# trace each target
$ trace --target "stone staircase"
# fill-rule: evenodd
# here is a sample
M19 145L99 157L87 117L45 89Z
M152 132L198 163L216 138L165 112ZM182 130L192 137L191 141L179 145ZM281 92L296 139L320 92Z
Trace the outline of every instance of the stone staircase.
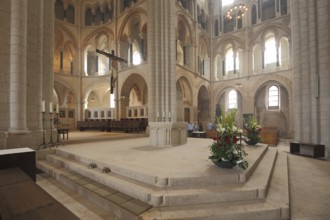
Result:
M157 176L134 168L130 169L116 164L107 164L100 161L96 161L58 149L37 161L37 167L64 184L72 190L76 190L97 204L113 213L121 219L207 219L261 219L266 220L289 219L289 199L288 188L287 155L283 153L278 153L276 148L270 148L266 146L253 149L254 154L249 154L248 160L250 165L248 169L243 171L238 168L228 170L219 168L216 174L212 172L195 176L191 174L180 177ZM88 166L92 164L97 165L92 169ZM112 172L102 172L108 169Z

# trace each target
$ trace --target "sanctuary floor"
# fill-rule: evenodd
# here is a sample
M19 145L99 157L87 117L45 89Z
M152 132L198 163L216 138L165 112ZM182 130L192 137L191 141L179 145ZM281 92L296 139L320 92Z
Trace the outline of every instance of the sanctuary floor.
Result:
M288 153L291 218L294 220L323 220L330 219L330 161L320 160L299 156L289 154L289 140L281 140L277 147L280 151ZM163 172L172 172L171 175L186 175L178 171L174 172L175 168L171 168L171 162L166 156L160 157L166 153L166 149L156 150L148 145L146 139L145 134L133 134L109 132L90 131L78 132L69 132L69 140L61 140L65 144L62 148L69 152L73 152L93 158L97 159L108 160L112 163L124 158L128 164L138 162L133 160L141 160L140 170L145 169L144 164L160 163L166 167ZM110 214L104 212L88 202L83 200L80 196L57 184L54 180L43 174L38 176L37 182L40 186L50 193L53 197L61 202L81 219L117 219ZM188 143L197 145L207 140L196 138L188 138ZM149 151L153 151L155 157L152 158L147 156ZM137 146L131 153L128 146ZM180 167L184 171L185 162L183 161ZM126 140L123 146L122 139ZM198 172L198 167L195 168L196 172ZM116 157L110 156L109 155L116 155ZM185 153L186 149L181 153Z

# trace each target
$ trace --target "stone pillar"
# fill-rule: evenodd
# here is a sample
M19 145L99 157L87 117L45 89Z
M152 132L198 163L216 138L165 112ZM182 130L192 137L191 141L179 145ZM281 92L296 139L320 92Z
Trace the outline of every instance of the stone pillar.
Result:
M329 68L330 56L329 50L330 44L330 30L329 26L330 18L329 13L330 4L328 0L317 0L312 1L306 0L291 0L292 27L293 87L294 101L293 99L294 137L296 141L313 143L318 144L324 144L330 152L330 140L329 136L330 130L330 121L329 117L330 101L330 89L329 85L330 81L329 75L330 67Z
M161 0L148 0L148 14L150 22L148 25L148 49L149 71L149 83L150 87L148 101L149 99L149 116L150 138L150 144L153 146L164 147L185 144L187 139L186 132L186 122L177 122L176 82L176 29L174 28L176 25L176 0L170 0L165 1Z
M27 1L15 0L11 0L11 7L10 38L10 92L9 96L10 116L10 120L9 133L27 133L26 114L26 57L27 35Z
M46 112L45 116L46 116L45 126L47 133L53 132L53 137L56 137L56 132L53 127L50 123L50 119L49 108L49 103L53 102L54 80L53 60L54 52L54 12L54 6L55 0L49 1L43 1L43 6L44 10L43 17L43 37L44 35L43 42L43 73L42 77L43 87L43 99L46 103ZM49 130L52 126L54 130ZM48 142L48 140L45 141Z

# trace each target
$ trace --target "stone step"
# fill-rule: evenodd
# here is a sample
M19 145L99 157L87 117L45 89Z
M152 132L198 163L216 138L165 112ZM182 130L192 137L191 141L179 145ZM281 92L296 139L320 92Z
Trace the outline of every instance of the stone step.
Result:
M184 174L180 176L176 176L171 173L167 174L153 173L150 168L146 169L139 169L136 167L125 166L124 164L112 163L105 163L101 161L94 160L85 156L74 154L61 149L56 150L56 154L71 161L75 161L82 163L86 166L91 162L96 164L100 168L106 167L110 168L112 173L142 182L157 187L187 187L199 185L213 185L237 183L237 184L246 182L252 174L268 149L267 145L260 145L257 147L248 145L246 150L251 152L247 158L249 165L248 169L242 170L237 167L229 171L224 169L216 169L210 162L211 169L207 170L208 172L197 174Z
M269 187L269 183L272 177L272 172L276 159L277 153L277 149L269 149L261 161L256 169L253 174L246 183L236 184L232 184L213 186L215 185L200 187L192 188L170 189L167 190L167 195L165 198L165 204L168 206L201 204L226 202L256 200L265 199L267 195L267 191Z
M53 177L65 185L72 190L76 191L83 195L96 204L109 211L121 219L134 219L138 220L140 215L144 212L152 208L152 206L123 193L109 187L101 184L91 179L81 175L75 172L69 171L67 169L55 166L46 161L40 161L40 159L37 163L37 167L49 175Z
M97 205L84 196L70 189L66 186L60 182L43 172L39 172L37 175L37 179L36 183L46 192L60 203L64 205L68 209L80 219L83 220L102 220L106 219L117 220L121 220L109 211Z
M111 172L107 173L103 173L102 169L98 168L90 169L83 163L77 161L73 161L55 154L47 155L47 161L40 161L44 163L40 163L38 160L38 165L41 166L46 163L49 166L42 168L48 170L44 172L52 174L52 169L58 169L58 167L66 169L94 180L101 184L105 185L112 188L148 203L151 204L161 205L163 202L163 198L161 194L156 191L160 188L130 179L126 177L115 174Z
M289 196L288 173L287 155L284 153L278 153L275 161L271 179L269 181L269 187L267 197L261 200L233 202L219 203L194 205L163 207L155 207L144 213L141 217L142 220L147 220L151 219L156 220L202 220L206 219L211 220L259 220L285 220L290 219L289 206ZM265 155L264 159L260 164L260 166L266 165L268 155ZM259 176L262 173L257 169L253 175ZM252 176L248 183L253 184L252 180L255 178ZM270 151L276 151L275 149Z
M174 187L170 188L166 187L161 188L112 173L102 173L102 169L98 168L93 169L89 169L85 163L79 162L80 160L73 161L60 155L50 155L46 158L53 164L55 164L54 169L57 167L62 167L94 180L102 184L129 195L154 206L166 206L187 205L224 202L237 201L256 200L265 199L272 170L276 157L277 150L273 149L266 151L266 153L252 176L246 183L219 185L198 185L187 187ZM53 165L49 164L50 170ZM51 169L48 173L52 174ZM220 170L222 168L216 168Z
M282 219L290 219L290 209L289 192L289 188L288 157L287 153L283 152L279 152L278 155L274 169L267 196L266 201L266 202L274 207L279 207Z
M178 206L172 207L163 207L153 208L141 216L141 220L205 220L205 219L210 220L283 220L289 218L282 218L281 214L281 210L266 203L262 201L251 201L247 202L238 202L218 203L203 205Z

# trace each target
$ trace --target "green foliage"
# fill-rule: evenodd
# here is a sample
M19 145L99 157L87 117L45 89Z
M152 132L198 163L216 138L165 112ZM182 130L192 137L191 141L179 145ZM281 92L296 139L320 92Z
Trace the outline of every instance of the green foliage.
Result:
M241 142L238 137L240 137L242 133L242 130L237 128L234 124L235 120L235 116L237 111L236 109L231 111L227 116L223 110L221 116L216 118L216 122L217 132L218 136L214 140L210 147L210 154L209 159L216 161L228 161L236 163L240 168L245 169L248 167L248 162L243 158L248 155L244 150Z

